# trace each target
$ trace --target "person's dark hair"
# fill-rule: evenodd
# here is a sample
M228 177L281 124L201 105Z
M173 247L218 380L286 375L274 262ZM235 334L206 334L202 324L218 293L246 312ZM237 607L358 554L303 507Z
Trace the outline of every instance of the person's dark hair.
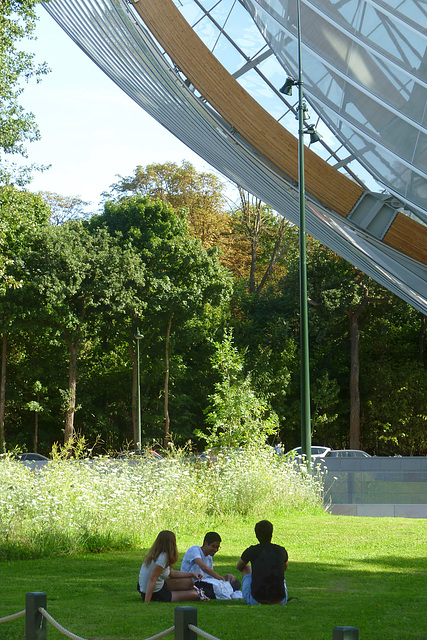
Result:
M255 534L257 538L260 543L270 542L272 537L273 531L273 526L271 522L267 520L263 520L255 524Z
M221 538L219 534L215 532L207 532L205 536L203 541L203 545L208 545L213 543L214 542L221 542Z
M233 591L240 591L241 589L241 583L240 581L236 579L235 581L230 583L233 589Z

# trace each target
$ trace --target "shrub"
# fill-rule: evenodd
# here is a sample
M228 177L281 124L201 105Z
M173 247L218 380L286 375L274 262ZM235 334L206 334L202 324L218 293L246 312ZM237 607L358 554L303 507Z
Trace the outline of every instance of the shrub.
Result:
M258 451L250 450L218 454L214 460L196 460L173 454L161 461L145 458L138 460L119 460L107 458L76 460L56 460L35 471L8 457L0 458L0 554L2 558L33 557L61 553L98 552L109 549L137 548L158 529L166 528L190 534L203 523L209 528L228 515L271 517L284 511L322 511L322 477L313 477L265 449Z

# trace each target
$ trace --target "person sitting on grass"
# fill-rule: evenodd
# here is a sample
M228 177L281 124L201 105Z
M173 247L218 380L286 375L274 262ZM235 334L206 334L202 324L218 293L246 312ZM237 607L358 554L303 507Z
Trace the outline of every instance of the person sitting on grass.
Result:
M237 564L237 569L242 572L242 593L246 604L278 604L285 605L287 601L287 589L284 574L288 566L288 553L284 547L271 543L273 531L273 524L266 519L255 524L255 534L260 544L249 546L242 554Z
M216 592L214 586L215 582L228 582L232 585L235 580L235 576L231 574L226 574L222 576L215 571L213 567L213 557L220 548L221 538L219 534L215 532L207 532L204 538L202 546L194 545L187 550L182 561L181 566L181 571L195 571L199 570L202 574L202 581L197 583L197 587L201 588L209 599L217 599L216 593L228 592L231 599L232 590L226 588L221 590L221 585L217 585ZM230 599L228 598L217 598L220 599Z
M194 545L189 548L185 553L184 557L181 564L181 571L198 571L202 573L203 578L210 577L219 580L226 580L232 582L235 580L235 576L231 574L220 575L213 569L213 557L220 548L221 538L219 534L215 532L207 532L204 538L202 546Z
M208 600L203 591L195 586L194 581L202 578L202 574L198 571L175 571L172 566L178 561L178 553L175 534L171 531L165 530L159 533L154 543L146 555L141 568L137 587L144 602L148 603L152 601L165 602L173 602L203 600Z

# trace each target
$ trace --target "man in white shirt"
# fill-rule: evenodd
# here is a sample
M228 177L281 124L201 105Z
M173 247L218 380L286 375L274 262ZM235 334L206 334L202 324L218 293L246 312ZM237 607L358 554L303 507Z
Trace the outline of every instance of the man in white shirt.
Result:
M208 532L204 538L202 546L194 545L187 550L181 564L181 571L201 572L203 576L201 581L197 583L205 592L209 598L218 599L228 599L241 597L240 587L240 583L234 585L235 580L235 576L231 574L226 574L222 576L215 571L213 567L213 557L220 548L221 538L219 534L215 532Z
M210 577L219 580L227 580L231 582L235 581L235 576L231 574L220 575L213 569L213 557L220 548L221 538L219 534L215 532L208 532L204 538L202 546L194 545L187 550L181 564L181 571L195 571L203 573L203 578Z

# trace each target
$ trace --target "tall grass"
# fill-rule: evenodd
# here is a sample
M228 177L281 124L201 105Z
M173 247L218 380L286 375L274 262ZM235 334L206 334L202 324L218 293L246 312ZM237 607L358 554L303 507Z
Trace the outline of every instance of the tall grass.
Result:
M99 552L111 549L139 548L163 527L179 533L191 534L203 524L207 529L219 524L223 518L235 515L246 517L273 517L275 513L298 511L305 513L322 513L322 477L313 477L294 465L284 461L268 451L246 451L225 456L220 454L214 461L191 460L181 455L171 455L160 462L148 458L140 460L119 460L108 458L80 460L56 460L35 471L8 457L0 458L0 559L47 556L60 553Z

